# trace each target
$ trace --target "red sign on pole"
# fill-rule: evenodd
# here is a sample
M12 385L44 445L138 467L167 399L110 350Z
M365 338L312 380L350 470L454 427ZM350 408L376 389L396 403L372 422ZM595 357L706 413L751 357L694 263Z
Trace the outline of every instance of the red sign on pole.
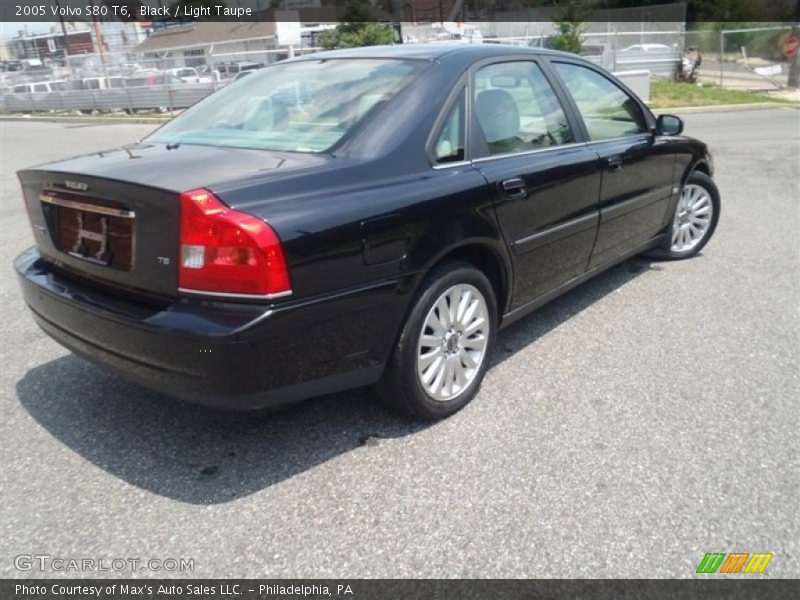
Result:
M797 53L799 43L798 42L798 38L794 36L789 36L784 42L783 47L783 51L784 55L791 58Z

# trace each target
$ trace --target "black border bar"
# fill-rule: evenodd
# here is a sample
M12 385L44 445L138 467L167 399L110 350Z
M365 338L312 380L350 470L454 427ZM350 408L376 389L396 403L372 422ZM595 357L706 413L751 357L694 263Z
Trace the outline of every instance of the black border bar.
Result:
M585 0L588 13L583 16L586 22L639 23L679 22L696 23L725 22L726 26L736 23L771 22L791 23L800 20L800 11L797 0L728 0L716 3L705 0ZM397 13L397 3L390 0L379 0L369 11L370 19L389 22L494 21L536 22L556 20L570 0L463 0L460 11L454 13L455 0L403 0L401 14ZM52 11L61 11L65 21L117 20L142 22L188 20L184 15L157 13L166 9L172 11L181 0L1 0L0 5L0 22L57 22L60 16ZM223 16L217 13L215 0L206 0L214 9L211 16L201 18L212 21L265 22L284 20L286 14L270 8L272 0L217 0L225 9L241 9L239 14ZM293 13L302 21L311 22L335 20L344 15L348 0L325 0L320 8L307 8Z
M154 580L138 579L52 579L0 580L0 598L5 600L139 600L146 598L165 600L197 600L201 599L250 600L304 599L309 600L416 600L526 599L647 600L670 600L687 599L718 600L741 599L764 600L796 598L800 595L800 580L764 579L752 577L716 578L675 580L609 579L587 580L491 580L377 580L341 579L337 580L175 579Z

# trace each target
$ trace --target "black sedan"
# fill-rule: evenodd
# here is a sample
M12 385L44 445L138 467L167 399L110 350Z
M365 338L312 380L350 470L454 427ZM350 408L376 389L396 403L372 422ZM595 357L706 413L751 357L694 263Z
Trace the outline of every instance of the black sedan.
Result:
M475 397L492 357L497 330L611 266L646 250L672 260L696 255L712 236L721 210L707 146L683 135L677 116L655 117L636 95L605 71L571 54L487 44L358 48L317 54L269 66L216 92L135 145L24 170L18 173L37 244L15 260L26 302L43 330L74 352L143 385L180 398L222 408L256 408L374 383L381 397L415 417L433 419L453 414Z

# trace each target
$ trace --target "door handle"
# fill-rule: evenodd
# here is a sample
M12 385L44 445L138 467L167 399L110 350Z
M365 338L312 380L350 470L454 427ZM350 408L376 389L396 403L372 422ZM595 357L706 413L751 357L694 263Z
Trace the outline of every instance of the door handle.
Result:
M500 182L499 186L502 192L509 198L518 198L527 197L527 192L524 180L520 178L514 178Z
M606 161L608 169L612 172L617 172L623 170L623 161L621 155L614 155L607 158Z

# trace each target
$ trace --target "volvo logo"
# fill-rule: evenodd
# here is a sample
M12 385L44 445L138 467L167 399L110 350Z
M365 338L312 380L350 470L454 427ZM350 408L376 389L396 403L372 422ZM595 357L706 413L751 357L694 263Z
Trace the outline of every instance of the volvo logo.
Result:
M82 182L68 181L68 180L63 183L67 188L80 191L86 191L88 188L88 184Z

